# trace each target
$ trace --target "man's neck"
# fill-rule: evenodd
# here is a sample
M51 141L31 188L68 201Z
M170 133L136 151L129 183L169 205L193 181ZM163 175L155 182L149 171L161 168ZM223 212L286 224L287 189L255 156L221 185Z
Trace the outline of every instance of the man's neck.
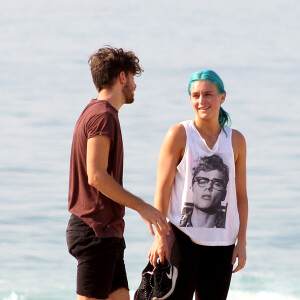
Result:
M209 228L213 228L215 225L216 214L209 214L199 209L194 209L191 219L191 221L193 225L193 227L200 227Z
M124 102L121 91L120 90L113 87L112 89L102 89L98 94L97 99L100 100L109 102L118 112L120 108L121 108L124 103Z

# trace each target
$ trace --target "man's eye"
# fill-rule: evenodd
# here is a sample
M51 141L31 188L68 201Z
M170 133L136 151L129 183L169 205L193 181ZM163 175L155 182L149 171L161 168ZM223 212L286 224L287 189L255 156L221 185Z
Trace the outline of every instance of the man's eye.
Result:
M201 184L206 184L207 182L207 180L205 179L198 179L198 183Z
M223 186L221 182L216 181L214 184L216 187L222 187Z

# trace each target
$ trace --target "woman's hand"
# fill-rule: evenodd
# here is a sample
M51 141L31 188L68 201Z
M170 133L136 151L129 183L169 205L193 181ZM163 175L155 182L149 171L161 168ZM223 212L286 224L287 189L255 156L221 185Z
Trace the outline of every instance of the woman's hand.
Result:
M232 265L234 265L236 261L237 257L238 259L238 264L234 270L233 269L233 273L235 273L239 271L244 268L244 267L246 263L247 256L246 255L246 244L244 243L240 243L238 242L234 249L233 254L232 261Z
M161 263L164 264L164 262L165 258L169 260L170 260L168 247L166 237L165 235L160 235L157 233L155 233L155 238L153 243L150 249L148 256L150 262L155 268L157 265L157 259L159 258Z

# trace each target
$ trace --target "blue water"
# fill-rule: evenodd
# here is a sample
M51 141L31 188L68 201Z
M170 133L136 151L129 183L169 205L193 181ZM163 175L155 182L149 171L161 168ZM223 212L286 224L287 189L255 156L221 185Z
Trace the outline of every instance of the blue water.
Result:
M134 104L122 108L120 112L125 151L125 187L151 204L154 195L157 158L164 135L171 125L194 117L188 101L186 87L190 73L203 68L211 68L218 72L224 80L227 96L224 107L231 115L233 122L232 127L240 130L246 136L248 147L248 187L250 210L248 236L248 261L245 269L233 276L229 300L267 299L284 300L300 299L300 221L300 147L299 88L300 70L299 6L297 0L247 1L147 1L66 1L11 0L0 2L0 209L0 300L75 300L76 262L67 252L65 241L65 229L68 218L67 203L69 154L74 123L85 105L97 93L92 83L87 62L89 55L100 47L109 44L135 50L146 72L136 82L138 86ZM126 222L126 262L131 292L137 288L152 239L145 225L137 213L127 209Z

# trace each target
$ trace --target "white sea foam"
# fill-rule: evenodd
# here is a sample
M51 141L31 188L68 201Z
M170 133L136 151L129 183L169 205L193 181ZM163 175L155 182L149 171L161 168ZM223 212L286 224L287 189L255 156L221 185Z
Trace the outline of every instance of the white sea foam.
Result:
M228 295L228 300L299 300L299 298L297 298L290 296L285 296L280 294L264 292L259 292L256 294L254 294L246 292L230 292L229 297Z
M231 291L228 297L228 300L300 300L300 298L298 298L291 296L286 296L274 293L260 292L256 294L244 292L235 291ZM17 293L13 292L7 297L5 297L1 300L27 300L24 296L16 294ZM134 298L134 291L130 291L130 298L133 300Z
M296 298L291 296L286 296L274 293L260 292L259 292L256 294L252 293L235 291L232 291L229 293L228 300L300 300L300 298ZM130 295L130 299L133 300L134 298L134 291L131 291Z
M253 293L235 291L231 291L228 297L228 300L300 300L300 298L298 298L291 296L286 296L274 293L263 292L259 292L255 294ZM5 297L1 300L27 300L24 296L16 294L17 293L13 292L7 297ZM130 296L131 300L135 299L134 298L134 291L130 291Z
M2 300L25 300L24 296L20 295L18 295L14 292L12 292L10 296L2 298L4 299Z

